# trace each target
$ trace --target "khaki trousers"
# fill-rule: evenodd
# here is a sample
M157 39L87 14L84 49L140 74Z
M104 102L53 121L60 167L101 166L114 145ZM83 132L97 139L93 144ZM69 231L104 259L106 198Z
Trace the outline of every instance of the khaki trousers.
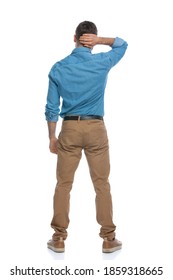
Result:
M71 191L75 173L82 155L82 151L83 149L89 166L90 174L96 194L96 218L101 227L99 235L103 238L107 236L110 240L115 237L115 226L112 219L112 200L110 190L110 185L108 179L110 171L109 150L108 139L104 121L100 120L69 120L67 121L63 121L61 131L59 135L58 146L57 177L57 183L54 196L54 213L51 225L55 232L53 235L53 240L57 240L60 236L66 239L67 235L67 230L69 223L69 214L70 192Z

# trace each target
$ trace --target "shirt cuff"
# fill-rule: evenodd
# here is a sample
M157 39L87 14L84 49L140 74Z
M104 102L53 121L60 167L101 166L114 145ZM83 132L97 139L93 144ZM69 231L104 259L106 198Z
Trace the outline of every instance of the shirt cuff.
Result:
M45 115L47 121L52 122L57 122L59 120L59 116L57 115L55 115L51 113L46 112Z
M112 46L113 47L119 47L123 45L125 41L122 39L118 37L116 37L114 42Z

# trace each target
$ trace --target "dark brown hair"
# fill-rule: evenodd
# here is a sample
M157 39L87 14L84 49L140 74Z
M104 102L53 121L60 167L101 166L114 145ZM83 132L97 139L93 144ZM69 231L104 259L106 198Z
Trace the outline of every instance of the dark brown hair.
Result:
M96 34L97 36L97 29L96 25L92 22L88 21L84 21L82 22L77 26L76 30L75 34L76 32L76 39L79 40L80 36L81 36L86 33L91 34Z

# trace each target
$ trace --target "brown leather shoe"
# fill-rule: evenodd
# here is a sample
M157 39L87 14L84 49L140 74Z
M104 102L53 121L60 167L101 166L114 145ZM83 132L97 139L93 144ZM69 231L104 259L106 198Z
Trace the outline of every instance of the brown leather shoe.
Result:
M111 253L115 251L120 250L122 247L122 242L118 240L115 237L113 240L109 240L106 238L104 238L102 249L102 252L105 253Z
M56 241L52 240L52 239L47 242L47 247L53 251L59 253L61 253L65 251L65 245L64 241L62 237L60 237L60 239Z

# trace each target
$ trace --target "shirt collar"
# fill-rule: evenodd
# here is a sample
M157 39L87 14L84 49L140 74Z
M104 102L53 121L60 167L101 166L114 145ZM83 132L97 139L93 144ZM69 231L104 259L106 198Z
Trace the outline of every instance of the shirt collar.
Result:
M91 53L91 49L86 47L77 47L71 52L74 53L78 53L81 52L79 53L84 52Z

